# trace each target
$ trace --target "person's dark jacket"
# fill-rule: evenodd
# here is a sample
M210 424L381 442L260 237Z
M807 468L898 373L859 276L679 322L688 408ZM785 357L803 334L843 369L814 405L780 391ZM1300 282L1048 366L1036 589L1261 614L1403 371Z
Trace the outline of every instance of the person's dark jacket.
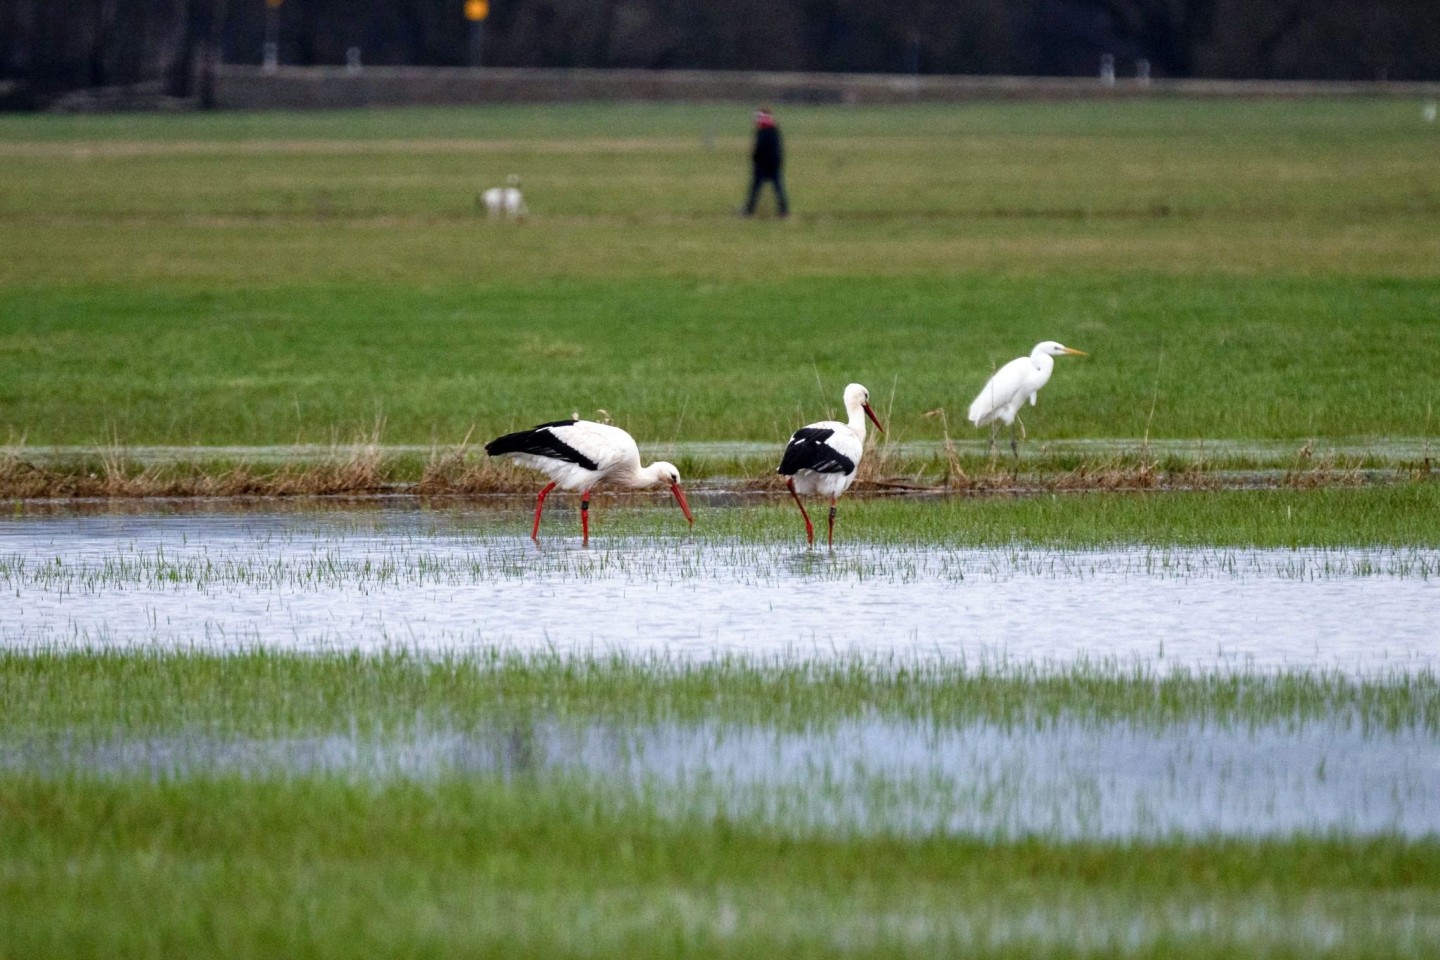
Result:
M780 132L777 126L765 126L757 129L752 156L752 161L756 175L772 177L779 173L782 162L783 154Z

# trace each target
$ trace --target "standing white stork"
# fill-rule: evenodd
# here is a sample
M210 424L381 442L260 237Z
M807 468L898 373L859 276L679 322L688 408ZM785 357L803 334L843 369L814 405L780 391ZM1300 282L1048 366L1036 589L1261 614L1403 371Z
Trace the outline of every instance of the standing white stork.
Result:
M686 518L693 525L693 517L681 487L677 467L661 460L642 469L637 445L629 433L615 426L582 420L562 420L539 425L531 429L502 436L485 444L486 453L493 456L506 455L547 475L552 480L539 492L531 538L538 543L538 534L545 497L556 487L582 491L581 504L582 545L588 545L588 510L591 491L602 482L636 490L667 483Z
M1002 366L990 379L970 405L968 417L975 426L992 425L990 444L992 452L1001 423L1011 426L1011 450L1018 462L1018 448L1015 435L1015 422L1021 407L1027 399L1032 406L1036 404L1038 390L1046 384L1052 375L1055 357L1062 355L1088 356L1085 352L1067 347L1055 341L1045 341L1037 344L1028 356L1015 359Z
M830 499L828 543L832 548L837 499L852 483L863 453L867 415L880 432L884 430L869 404L869 390L858 383L852 383L844 390L844 403L848 416L848 424L837 421L820 421L801 428L794 433L786 447L777 473L787 477L786 485L805 519L807 542L814 544L813 526L800 497L801 493L828 495Z

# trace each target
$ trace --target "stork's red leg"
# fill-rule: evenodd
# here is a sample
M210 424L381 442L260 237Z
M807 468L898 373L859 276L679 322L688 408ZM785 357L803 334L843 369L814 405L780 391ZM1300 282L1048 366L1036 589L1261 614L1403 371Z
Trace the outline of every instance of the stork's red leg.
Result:
M582 530L582 546L588 546L588 512L589 506L590 490L586 490L582 495L580 507Z
M837 512L836 503L836 497L832 497L829 512L829 525L828 546L833 547L833 535L836 516Z
M546 496L550 492L557 486L557 482L551 482L539 492L532 531L532 540L538 543L538 533L540 525L543 506Z
M813 525L803 504L795 488L793 478L787 478L786 484L804 518L807 531L807 542L813 543L814 538Z

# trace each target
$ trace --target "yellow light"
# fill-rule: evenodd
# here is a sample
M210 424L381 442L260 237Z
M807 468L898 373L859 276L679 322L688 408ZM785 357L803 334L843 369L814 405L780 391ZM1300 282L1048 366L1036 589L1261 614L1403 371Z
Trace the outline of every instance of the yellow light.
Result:
M464 9L465 17L471 21L482 21L487 18L489 11L489 4L488 0L466 0Z
M273 9L278 8L283 4L283 0L265 0L266 6Z

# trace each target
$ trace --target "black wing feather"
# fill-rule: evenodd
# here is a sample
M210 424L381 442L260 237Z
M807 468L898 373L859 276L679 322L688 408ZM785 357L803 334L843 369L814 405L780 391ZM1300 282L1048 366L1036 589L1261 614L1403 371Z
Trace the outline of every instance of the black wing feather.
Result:
M792 476L802 469L818 473L849 473L854 471L855 465L851 459L840 454L826 442L834 433L834 429L822 428L803 428L796 431L786 448L777 474Z
M598 470L596 462L565 443L549 428L570 426L578 422L572 419L545 423L528 430L507 434L485 444L486 453L493 456L515 453L529 454L577 464L585 469Z

